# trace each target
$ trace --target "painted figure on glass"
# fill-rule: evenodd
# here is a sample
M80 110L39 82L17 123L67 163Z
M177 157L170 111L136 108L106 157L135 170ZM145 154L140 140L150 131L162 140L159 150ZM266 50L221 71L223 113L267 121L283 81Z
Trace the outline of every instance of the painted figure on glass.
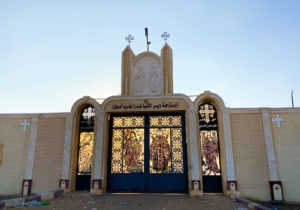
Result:
M163 135L162 132L158 132L156 136L151 136L152 140L152 142L150 146L150 158L152 162L152 169L153 169L157 172L169 172L170 166L171 155L170 152L170 145L168 141L168 135Z
M124 158L126 170L128 172L142 172L143 170L143 164L140 160L140 156L142 155L142 145L137 137L136 133L133 131L127 130L127 132L125 132L124 153Z
M204 160L203 167L203 172L207 175L219 175L220 173L220 168L218 164L219 162L218 142L218 139L216 131L201 131L200 134L201 136L202 148L203 162Z

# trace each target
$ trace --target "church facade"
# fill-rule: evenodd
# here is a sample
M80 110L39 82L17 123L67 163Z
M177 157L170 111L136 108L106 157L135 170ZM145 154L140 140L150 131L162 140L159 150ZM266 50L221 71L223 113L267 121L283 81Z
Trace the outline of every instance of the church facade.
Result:
M20 194L27 195L62 188L66 191L88 190L92 193L101 195L105 192L161 192L188 193L192 196L200 196L206 193L222 193L226 195L237 195L260 200L275 200L300 201L300 108L227 108L221 97L214 93L205 90L192 101L187 95L173 93L173 73L172 50L167 43L162 48L160 56L151 52L145 52L135 55L128 45L122 53L122 95L110 97L101 102L88 96L81 98L74 103L69 113L15 114L0 114L0 194Z

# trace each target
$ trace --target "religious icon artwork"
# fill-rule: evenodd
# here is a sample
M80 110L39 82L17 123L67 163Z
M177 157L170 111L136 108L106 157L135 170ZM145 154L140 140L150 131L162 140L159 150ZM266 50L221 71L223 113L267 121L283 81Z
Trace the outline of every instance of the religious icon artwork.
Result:
M202 154L202 163L203 175L220 175L220 166L219 162L220 162L219 158L218 143L217 131L200 131Z
M144 129L124 129L124 138L123 159L123 173L135 173L144 172Z
M211 102L205 102L199 105L199 122L201 146L202 164L202 174L208 176L212 176L221 175L220 160L219 150L218 131L217 116L217 112L216 108Z
M111 171L111 173L140 173L144 172L144 116L132 116L128 117L113 117L112 143Z
M170 129L163 128L161 129L153 128L155 129L150 129L150 173L167 173L171 172L171 154L170 133Z
M94 132L81 132L80 135L79 147L78 168L77 175L89 175L91 174L92 162L93 146L94 136Z
M183 152L183 142L182 131L182 116L150 116L150 173L184 173Z

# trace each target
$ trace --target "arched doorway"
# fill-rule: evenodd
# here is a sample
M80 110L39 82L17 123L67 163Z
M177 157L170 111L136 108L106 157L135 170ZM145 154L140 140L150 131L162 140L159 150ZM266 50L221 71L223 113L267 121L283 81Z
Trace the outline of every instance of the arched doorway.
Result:
M94 135L95 113L94 107L91 105L85 105L82 109L80 113L79 129L79 133L77 153L76 179L76 184L75 186L76 190L90 190L91 176L92 165L93 153Z
M204 102L199 105L198 109L199 125L199 132L201 144L201 159L202 165L203 187L203 193L222 193L222 181L220 159L219 135L218 131L218 127L217 110L214 104L208 102Z

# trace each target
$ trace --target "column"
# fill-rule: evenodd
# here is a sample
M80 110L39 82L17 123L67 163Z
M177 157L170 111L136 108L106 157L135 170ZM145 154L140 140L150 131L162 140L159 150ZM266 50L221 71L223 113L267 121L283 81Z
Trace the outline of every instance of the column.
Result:
M68 191L69 189L69 177L70 159L70 153L71 143L72 125L72 115L70 112L70 114L66 119L65 137L64 144L64 150L63 161L62 172L62 176L59 183L59 187L65 189L65 191Z
M272 133L270 121L269 110L263 108L262 113L262 117L264 132L265 141L266 145L266 150L267 154L269 171L270 181L271 194L272 200L283 200L283 197L282 184L278 177L277 165L276 162L274 149Z
M104 134L103 130L104 126L105 113L101 110L96 112L96 123L97 127L96 128L95 147L95 156L93 168L93 176L91 192L98 195L102 195L102 169L103 169L102 165L103 153L102 155L103 148Z
M202 195L202 191L200 191L200 183L199 164L199 155L197 141L197 128L196 115L197 111L195 110L187 110L187 116L188 126L187 130L189 134L189 138L188 145L190 149L190 160L191 162L188 167L190 168L191 166L192 174L192 188L190 192L190 196L195 196Z
M30 136L28 148L28 153L26 166L25 173L25 177L22 182L22 195L27 195L31 194L32 182L32 174L34 161L34 157L35 151L36 141L38 129L38 125L39 117L33 117L31 123Z
M226 158L227 172L227 193L230 194L238 194L237 182L235 176L235 172L233 155L232 142L231 130L230 123L230 116L228 110L224 110L223 113L223 121L224 131L225 151Z

